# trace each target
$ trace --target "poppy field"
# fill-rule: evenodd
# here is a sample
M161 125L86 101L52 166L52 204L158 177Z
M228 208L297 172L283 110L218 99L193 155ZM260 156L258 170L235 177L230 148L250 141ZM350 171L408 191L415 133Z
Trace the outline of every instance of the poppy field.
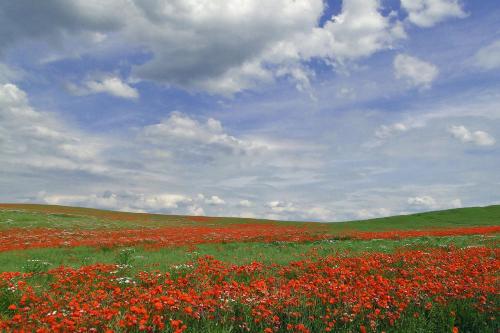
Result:
M367 221L330 224L118 213L65 207L9 205L0 205L0 331L15 332L499 332L499 257L500 206L462 209Z

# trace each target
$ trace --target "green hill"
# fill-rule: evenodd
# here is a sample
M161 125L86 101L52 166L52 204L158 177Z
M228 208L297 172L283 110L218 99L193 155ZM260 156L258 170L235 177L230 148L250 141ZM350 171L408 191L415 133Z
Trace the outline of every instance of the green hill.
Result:
M69 229L132 228L155 228L165 226L183 226L204 224L209 225L234 224L259 224L263 223L301 225L313 225L309 222L297 222L225 217L203 217L172 215L121 212L77 207L29 204L0 204L0 230L17 227L26 228L44 227ZM370 231L401 230L496 225L500 225L500 205L491 205L493 206L461 208L372 219L366 220L342 222L318 223L313 224L325 226L331 230L349 230Z

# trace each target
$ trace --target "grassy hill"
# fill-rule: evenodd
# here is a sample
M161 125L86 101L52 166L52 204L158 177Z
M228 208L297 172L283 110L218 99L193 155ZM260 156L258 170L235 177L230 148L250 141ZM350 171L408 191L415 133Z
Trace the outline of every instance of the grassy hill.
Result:
M350 228L362 231L379 231L397 229L407 230L431 228L446 228L476 226L500 225L500 205L490 205L492 206L480 207L460 208L426 212L407 215L403 215L380 218L358 221L352 221L333 224L331 227L335 229Z
M26 228L34 228L41 227L71 229L130 228L156 228L166 226L186 226L203 224L209 225L277 223L295 225L308 225L309 222L296 222L227 217L207 217L138 213L121 212L88 208L50 205L26 204L0 204L0 230L17 227ZM332 223L313 223L317 225L327 226L331 230L383 231L388 230L408 230L434 228L445 228L475 226L500 225L500 205L491 205L493 206L462 208L436 211L364 220Z

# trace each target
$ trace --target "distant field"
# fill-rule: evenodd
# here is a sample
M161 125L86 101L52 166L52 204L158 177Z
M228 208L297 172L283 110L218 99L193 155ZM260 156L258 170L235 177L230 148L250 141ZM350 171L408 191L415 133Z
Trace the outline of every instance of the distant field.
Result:
M368 220L337 223L288 222L252 219L126 213L74 207L14 204L0 204L0 331L21 330L47 332L59 331L112 332L322 332L499 332L496 310L500 304L498 285L499 275L500 206L456 209Z
M237 224L274 223L294 225L308 225L309 223L225 217L204 217L152 214L119 212L85 208L47 205L23 204L0 204L0 230L17 227L26 228L36 228L43 227L69 229L128 228L156 228L164 226L187 226L201 223L205 225L222 224ZM500 205L482 207L462 208L366 220L335 223L314 223L326 226L332 230L378 231L399 229L406 230L468 226L500 225Z

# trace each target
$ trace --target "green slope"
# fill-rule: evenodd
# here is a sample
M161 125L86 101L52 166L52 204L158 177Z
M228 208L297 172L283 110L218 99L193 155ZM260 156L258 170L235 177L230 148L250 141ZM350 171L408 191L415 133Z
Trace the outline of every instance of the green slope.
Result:
M358 221L353 221L331 224L332 230L340 230L351 229L363 231L403 230L423 229L434 228L449 228L460 227L477 226L500 225L500 205L491 205L493 206L463 208L435 211L406 215L395 216Z
M212 225L251 223L255 224L272 223L302 225L319 225L317 223L277 221L224 217L199 217L137 213L127 213L86 208L46 205L22 204L0 204L0 230L20 227L25 228L95 229L107 228L155 228L165 226ZM500 225L500 204L495 206L462 208L405 215L359 221L354 221L334 223L323 223L319 224L324 226L331 230L339 230L382 231L396 229L403 230L475 226Z

